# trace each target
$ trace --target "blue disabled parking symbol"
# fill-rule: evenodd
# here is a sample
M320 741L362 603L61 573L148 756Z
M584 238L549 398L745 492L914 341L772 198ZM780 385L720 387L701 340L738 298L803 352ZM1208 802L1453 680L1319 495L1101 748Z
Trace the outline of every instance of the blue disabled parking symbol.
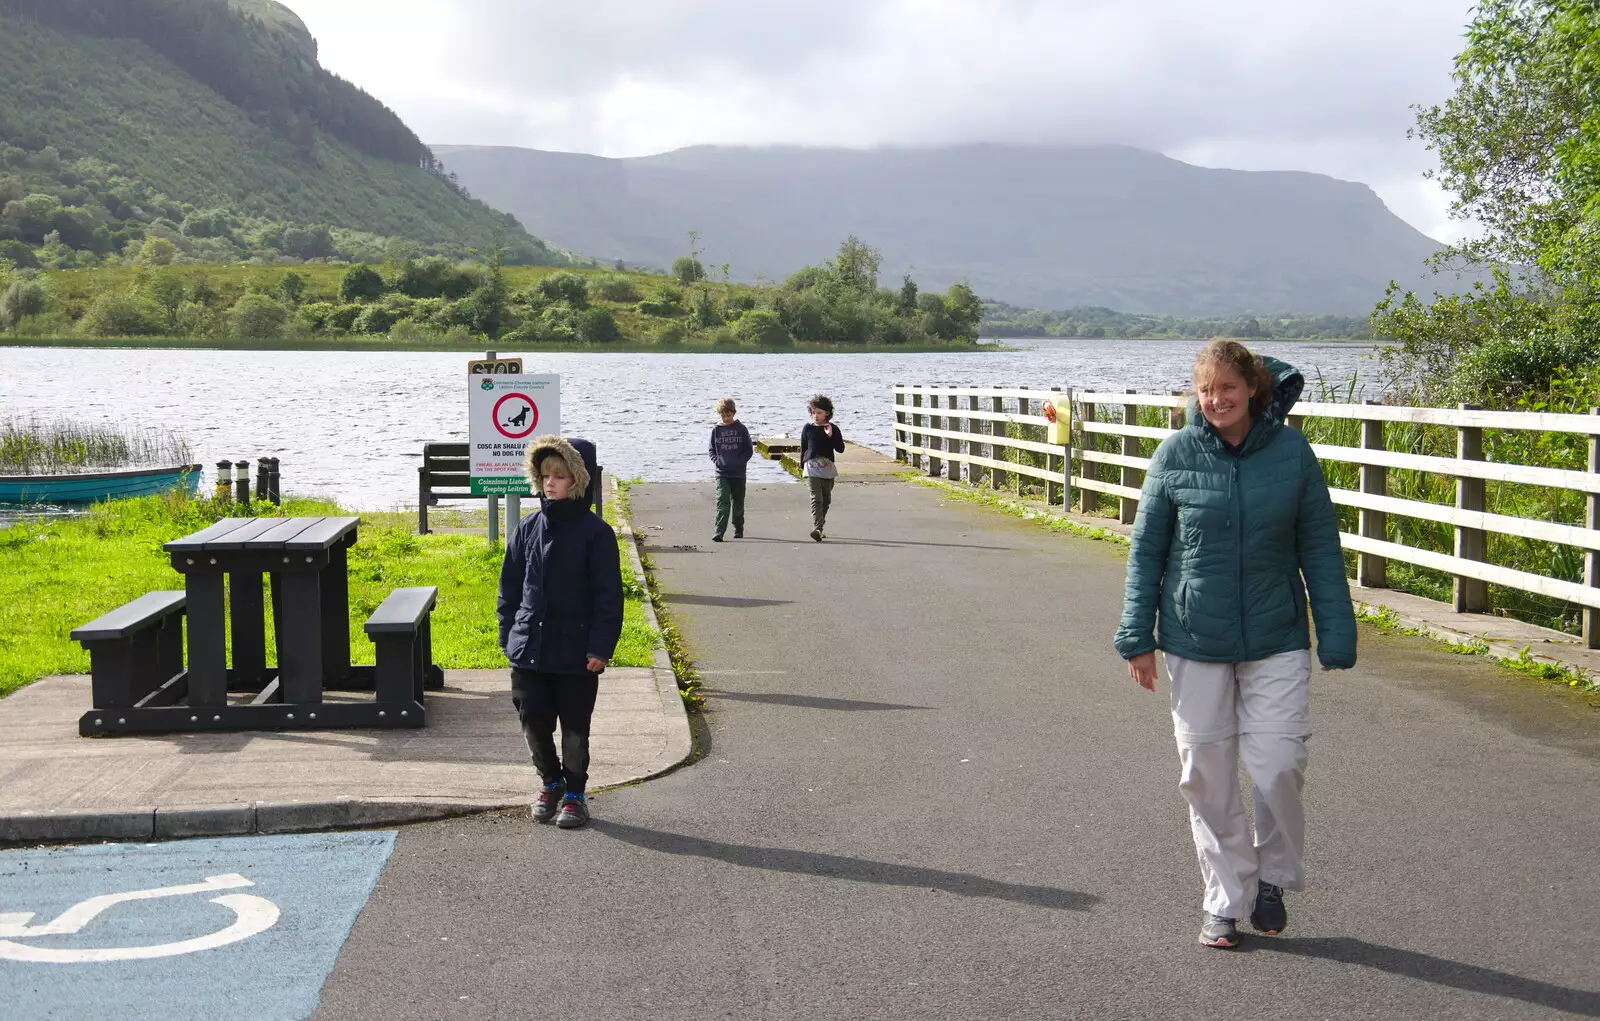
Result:
M321 987L392 851L395 832L383 831L0 851L0 1018L51 1021L222 1021L301 1021L315 1010Z

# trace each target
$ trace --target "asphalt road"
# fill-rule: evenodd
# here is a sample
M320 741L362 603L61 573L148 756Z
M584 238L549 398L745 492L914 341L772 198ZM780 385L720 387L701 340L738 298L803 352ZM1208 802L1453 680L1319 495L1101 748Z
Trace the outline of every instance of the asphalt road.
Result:
M1053 535L1035 525L899 481L840 482L826 543L809 542L803 488L753 487L747 539L711 544L711 486L642 486L632 497L670 606L708 686L702 760L657 781L595 797L590 829L565 833L506 814L407 828L325 987L317 1019L706 1018L1600 1018L1600 885L1592 880L1600 838L1600 723L1593 710L1484 662L1364 629L1358 669L1314 676L1307 892L1289 897L1290 933L1225 952L1196 945L1202 887L1180 796L1165 697L1137 689L1109 644L1121 600L1123 555L1116 545Z

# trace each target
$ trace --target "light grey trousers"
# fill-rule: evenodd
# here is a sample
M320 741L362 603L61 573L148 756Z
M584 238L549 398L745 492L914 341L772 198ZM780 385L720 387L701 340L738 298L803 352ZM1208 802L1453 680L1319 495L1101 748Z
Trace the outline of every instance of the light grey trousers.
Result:
M1309 705L1310 651L1298 650L1255 661L1235 663L1208 663L1164 655L1172 687L1172 714L1181 768L1179 787L1189 807L1192 832L1205 886L1204 909L1212 914L1238 920L1251 914L1259 881L1294 890L1302 889L1305 822L1302 795L1310 726ZM1254 833L1244 808L1238 774L1241 761L1251 783Z

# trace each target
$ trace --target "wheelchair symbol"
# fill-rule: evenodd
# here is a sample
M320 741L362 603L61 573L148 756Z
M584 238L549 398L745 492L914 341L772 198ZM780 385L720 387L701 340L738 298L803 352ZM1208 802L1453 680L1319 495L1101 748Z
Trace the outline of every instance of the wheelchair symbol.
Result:
M0 959L30 963L65 964L155 959L206 950L238 942L267 930L277 922L281 911L272 901L250 894L231 894L210 898L210 902L232 909L236 917L231 924L216 932L185 940L149 946L90 948L44 948L15 941L43 936L75 934L104 911L120 903L251 887L253 883L238 873L208 877L200 883L102 895L78 902L49 923L29 926L34 913L0 913Z

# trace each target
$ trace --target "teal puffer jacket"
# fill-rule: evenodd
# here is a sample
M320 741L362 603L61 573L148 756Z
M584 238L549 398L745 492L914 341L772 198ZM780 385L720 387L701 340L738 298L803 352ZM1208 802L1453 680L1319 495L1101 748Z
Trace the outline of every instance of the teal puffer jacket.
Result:
M1158 649L1190 660L1239 663L1310 647L1306 591L1316 625L1318 658L1325 668L1349 668L1356 662L1356 629L1334 510L1319 463L1304 436L1283 422L1303 389L1303 376L1291 366L1265 358L1275 382L1273 401L1255 423L1238 453L1232 453L1191 401L1188 425L1162 442L1151 460L1133 529L1123 612L1114 643L1124 659Z

